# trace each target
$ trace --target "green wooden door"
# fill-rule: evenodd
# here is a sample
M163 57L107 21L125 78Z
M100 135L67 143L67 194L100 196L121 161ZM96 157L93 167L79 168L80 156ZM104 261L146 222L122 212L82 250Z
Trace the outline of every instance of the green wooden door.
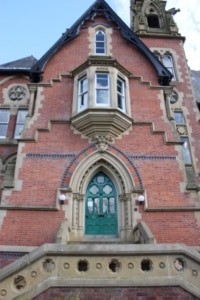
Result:
M101 172L94 177L89 184L87 190L86 195L86 199L85 204L86 202L85 213L85 233L89 235L117 235L118 231L117 205L117 196L115 187L113 183L105 174Z

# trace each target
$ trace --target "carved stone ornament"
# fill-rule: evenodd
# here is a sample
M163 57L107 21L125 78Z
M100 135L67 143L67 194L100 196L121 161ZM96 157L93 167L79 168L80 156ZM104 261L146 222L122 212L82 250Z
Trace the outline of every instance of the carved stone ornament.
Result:
M94 142L97 146L97 147L100 152L104 152L105 151L108 144L113 143L113 139L112 137L107 135L108 136L96 136L91 139L91 142Z
M187 130L186 125L178 125L176 126L177 128L177 132L181 135L187 135Z
M8 95L10 100L15 101L19 101L25 98L26 94L26 90L25 87L19 85L15 85L17 86L14 86L9 90Z

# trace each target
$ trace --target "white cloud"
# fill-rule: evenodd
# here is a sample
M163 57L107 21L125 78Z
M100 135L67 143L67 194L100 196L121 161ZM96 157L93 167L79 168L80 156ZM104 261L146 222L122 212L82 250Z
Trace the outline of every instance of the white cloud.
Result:
M200 17L199 19L200 13L200 1L198 0L182 1L184 0L168 0L167 3L166 9L174 8L179 8L181 11L174 16L174 18L180 31L181 35L186 37L186 41L184 46L186 55L188 62L189 67L194 70L200 70ZM116 13L130 26L130 0L112 0L113 5L116 9Z

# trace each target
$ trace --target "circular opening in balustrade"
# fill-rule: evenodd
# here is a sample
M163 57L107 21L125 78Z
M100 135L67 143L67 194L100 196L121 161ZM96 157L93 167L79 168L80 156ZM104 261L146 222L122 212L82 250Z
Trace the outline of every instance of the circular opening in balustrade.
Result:
M177 271L183 271L186 266L186 264L182 258L176 258L174 262L174 266Z
M80 260L78 263L78 271L83 272L89 271L88 270L88 262L85 260Z
M141 269L144 271L149 271L153 269L153 265L150 259L143 259L141 262Z
M114 273L119 271L120 270L121 264L116 260L112 260L109 264L109 268L113 273L114 271Z
M26 287L26 281L24 276L18 275L18 276L14 278L14 287L18 290L20 290Z

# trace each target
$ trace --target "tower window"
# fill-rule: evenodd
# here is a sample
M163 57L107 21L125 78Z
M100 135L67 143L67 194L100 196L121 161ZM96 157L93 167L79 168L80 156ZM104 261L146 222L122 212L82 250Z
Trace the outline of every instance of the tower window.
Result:
M149 26L151 28L160 28L159 19L157 15L151 15L147 16L148 27Z
M100 31L97 31L96 36L96 54L105 54L106 50L105 39L105 34L102 30L98 30Z

